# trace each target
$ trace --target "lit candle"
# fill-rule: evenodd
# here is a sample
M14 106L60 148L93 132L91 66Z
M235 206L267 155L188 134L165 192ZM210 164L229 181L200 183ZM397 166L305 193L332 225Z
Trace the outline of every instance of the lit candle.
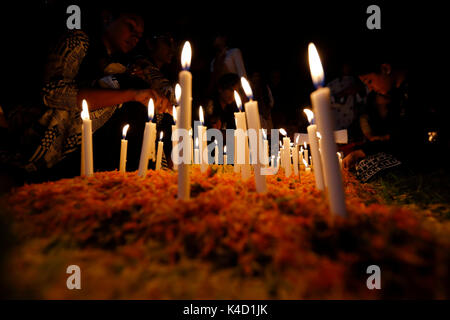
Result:
M236 156L236 161L235 165L240 166L241 176L242 180L248 180L251 174L251 171L249 157L249 151L247 131L246 114L242 109L242 102L238 93L234 91L235 100L239 111L234 113L236 125L236 132L237 140L236 149L237 149Z
M249 101L245 103L245 111L247 119L248 125L248 129L256 131L256 141L252 141L256 144L256 148L252 147L253 150L255 150L255 156L256 164L254 164L254 171L256 190L259 193L263 193L267 192L267 188L265 176L261 174L261 155L260 149L262 152L262 136L261 131L260 118L257 101L253 101L253 94L250 86L247 80L243 77L241 77L241 83L244 90L249 100Z
M284 136L283 139L283 147L281 157L281 162L285 172L285 175L289 177L290 176L292 172L291 168L290 151L290 139L291 138L287 137L287 132L282 128L278 131Z
M154 144L153 132L156 132L156 123L152 122L154 114L154 106L153 99L150 99L148 105L148 119L149 121L145 124L145 128L143 136L143 141L141 149L140 159L138 171L138 175L141 177L145 177L147 172L148 167L149 153L151 148L151 144L155 145Z
M129 128L129 124L126 124L123 128L122 133L123 139L122 137L121 143L120 162L120 172L125 172L126 170L127 152L127 148L128 142L126 139L126 135Z
M196 164L200 164L199 151L199 140L197 136L195 140L194 157L194 163Z
M92 122L90 119L87 101L83 99L82 104L82 108L81 117L83 121L82 132L82 149L84 157L84 174L87 176L93 176L93 156L92 133Z
M178 153L176 148L178 143L178 137L177 139L173 138L176 136L177 122L177 109L174 105L173 108L173 115L174 125L172 125L172 153L173 169L176 170L177 170L178 157Z
M339 163L339 165L341 170L343 169L343 165L341 152L337 152Z
M217 140L214 140L215 144L214 153L214 162L217 166L219 163L219 152Z
M241 172L240 171L241 166L237 163L237 152L238 148L237 143L237 132L235 129L234 134L234 158L233 169L235 173Z
M298 142L299 136L297 136L294 145L292 149L292 157L293 161L294 175L297 176L299 175L299 164L298 159L299 161Z
M334 127L331 114L330 95L330 89L326 87L321 87L324 79L324 74L319 55L314 44L310 43L308 48L310 69L312 78L317 90L311 93L311 100L315 116L317 119L318 129L321 135L320 147L322 155L322 163L324 171L325 184L328 192L328 199L331 212L342 216L346 216L345 196L344 191L341 172L337 156L337 148L334 136Z
M304 158L303 160L305 167L305 172L310 172L311 170L311 169L308 165L307 160L306 162Z
M302 158L306 159L307 163L309 158L308 156L309 154L306 141L304 143L304 150L303 148L304 157Z
M164 147L162 139L163 139L163 131L161 131L160 134L160 136L158 144L157 154L156 161L156 165L155 170L159 170L161 169L162 155L163 151L163 147Z
M307 115L308 121L311 124L307 127L309 144L311 149L312 160L314 164L314 171L316 186L317 190L324 190L324 181L323 176L321 159L319 151L319 147L317 133L317 127L314 121L314 113L308 109L304 109L305 114Z
M204 119L203 110L202 106L200 106L199 111L199 117L201 124L198 128L199 149L200 157L201 172L203 173L207 170L208 164L208 154L207 149L206 132L206 128L204 125Z
M190 157L188 163L193 164L194 159L193 148L193 136L192 127L189 131L189 145Z
M263 137L263 159L262 163L264 166L268 166L269 162L269 149L268 140L267 136L266 131L265 129L262 129Z
M184 45L181 56L182 70L179 74L179 81L181 86L180 111L178 122L178 128L188 131L191 127L192 92L192 75L188 70L190 66L192 53L190 44L187 40ZM178 199L187 200L190 198L190 179L189 175L190 165L188 161L190 154L188 151L188 144L185 136L183 139L184 146L183 151L183 159L178 168Z
M227 148L228 147L224 146L224 152L223 159L224 157L223 164L226 165L227 165L227 156L226 151L227 153Z

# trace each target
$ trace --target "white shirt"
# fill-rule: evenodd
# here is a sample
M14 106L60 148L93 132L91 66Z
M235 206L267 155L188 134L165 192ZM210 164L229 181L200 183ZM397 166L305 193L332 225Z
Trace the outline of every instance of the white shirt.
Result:
M232 48L234 49L228 49L225 56L224 63L226 68L229 73L234 73L238 75L240 77L247 77L245 68L242 56L240 49L236 48ZM210 69L212 73L214 70L214 66L215 58L214 58L211 63Z

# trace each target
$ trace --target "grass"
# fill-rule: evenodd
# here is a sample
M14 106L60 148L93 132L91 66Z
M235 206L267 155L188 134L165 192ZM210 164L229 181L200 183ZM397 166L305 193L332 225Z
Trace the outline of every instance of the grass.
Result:
M369 183L377 190L379 195L385 200L387 204L398 205L413 205L425 210L429 210L438 218L446 220L450 218L450 175L448 171L442 168L428 168L428 170L422 170L403 168L401 169L391 170Z

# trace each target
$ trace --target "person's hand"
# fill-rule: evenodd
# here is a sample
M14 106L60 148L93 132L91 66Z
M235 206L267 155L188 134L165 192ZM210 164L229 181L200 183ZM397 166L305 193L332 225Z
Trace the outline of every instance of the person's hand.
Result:
M386 141L390 140L390 135L388 134L381 136L374 136L370 137L370 139L369 140L373 142L374 141Z
M349 154L343 159L343 164L344 168L349 169L353 168L359 160L360 160L366 157L365 153L361 150L355 150L357 151L353 151Z
M158 94L155 90L151 89L144 89L140 90L136 90L135 92L134 101L142 103L145 106L147 106L150 99L153 99L154 104L155 108L155 113L163 112L172 113L172 106L169 100L165 97Z

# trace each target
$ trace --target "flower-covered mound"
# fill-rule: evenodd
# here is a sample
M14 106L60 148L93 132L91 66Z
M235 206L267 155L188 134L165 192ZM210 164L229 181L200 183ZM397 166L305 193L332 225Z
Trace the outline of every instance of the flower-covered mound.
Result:
M344 171L344 179L348 217L341 217L330 214L325 196L315 188L313 174L302 171L300 177L286 178L283 173L267 177L268 194L256 194L253 178L244 182L231 168L213 167L203 174L195 165L191 174L191 200L177 201L177 173L169 171L149 171L145 179L138 177L136 173L100 172L89 178L82 177L20 187L2 199L12 240L3 270L8 297L56 299L79 298L130 299L319 299L450 298L450 221L441 221L430 212L408 208L384 205L369 186L361 184ZM77 264L81 269L81 290L68 290L66 267ZM369 290L366 285L369 265L378 265L381 270L381 290Z

